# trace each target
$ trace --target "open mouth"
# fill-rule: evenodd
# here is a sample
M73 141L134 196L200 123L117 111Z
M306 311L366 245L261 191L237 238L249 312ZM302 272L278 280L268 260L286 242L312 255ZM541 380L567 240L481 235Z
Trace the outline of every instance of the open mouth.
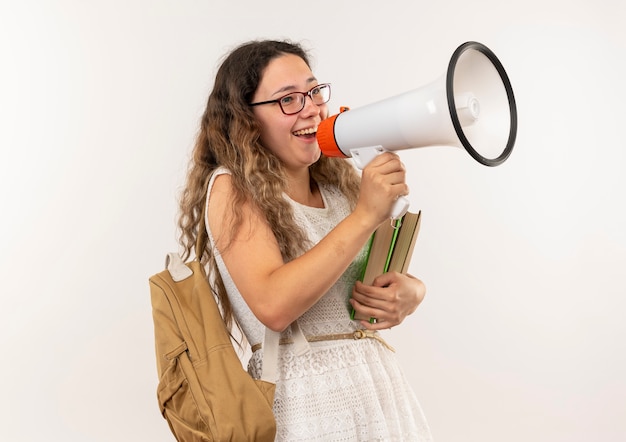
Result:
M317 128L306 128L308 129L304 129L292 132L294 136L308 138L312 138L316 136Z

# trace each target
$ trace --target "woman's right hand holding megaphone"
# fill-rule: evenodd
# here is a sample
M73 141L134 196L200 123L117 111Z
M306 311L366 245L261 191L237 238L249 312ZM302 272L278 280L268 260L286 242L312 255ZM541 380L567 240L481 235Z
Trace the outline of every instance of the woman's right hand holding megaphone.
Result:
M372 159L362 171L360 192L355 211L366 220L370 220L376 227L389 218L395 219L405 213L393 217L394 207L400 199L409 194L409 189L406 183L406 170L398 155L392 152L383 152Z

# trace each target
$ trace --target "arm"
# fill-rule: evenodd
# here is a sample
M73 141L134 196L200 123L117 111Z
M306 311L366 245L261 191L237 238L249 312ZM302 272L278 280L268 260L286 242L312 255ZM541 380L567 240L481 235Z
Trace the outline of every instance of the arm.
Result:
M373 281L373 285L369 286L357 281L354 288L350 302L360 317L370 317L377 318L377 322L373 325L366 321L362 321L362 325L367 328L373 330L387 329L399 324L409 315L415 311L425 296L426 288L422 281L411 275L407 275L396 272L390 272L379 276Z
M209 205L208 219L225 263L236 285L252 311L261 322L272 330L281 331L306 311L326 293L348 267L377 226L386 219L397 196L407 194L404 168L397 155L388 153L380 156L363 171L360 196L355 210L332 230L326 237L306 253L290 262L284 263L276 240L264 217L251 203L245 204L241 208L243 222L234 238L229 238L228 207L232 191L231 178L227 175L220 176L215 181Z

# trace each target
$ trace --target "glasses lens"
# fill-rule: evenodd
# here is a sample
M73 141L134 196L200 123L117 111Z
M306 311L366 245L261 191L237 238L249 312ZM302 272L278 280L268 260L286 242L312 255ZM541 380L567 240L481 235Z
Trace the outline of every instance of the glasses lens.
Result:
M304 96L300 93L295 92L287 95L281 98L279 102L282 109L285 114L291 114L299 112L303 108L304 100Z
M330 97L330 85L326 84L322 84L314 88L310 91L310 95L314 104L319 105L323 104L329 101Z

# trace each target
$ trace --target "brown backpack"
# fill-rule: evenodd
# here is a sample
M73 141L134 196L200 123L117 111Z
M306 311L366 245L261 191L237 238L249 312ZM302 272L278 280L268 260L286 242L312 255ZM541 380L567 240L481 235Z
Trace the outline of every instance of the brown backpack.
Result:
M267 329L266 333L263 372L262 380L255 380L245 371L235 350L206 277L203 265L197 260L186 263L176 254L169 254L166 261L167 269L149 278L153 316L159 380L157 394L160 410L178 441L190 442L201 441L274 441L276 426L272 410L276 376L276 360L278 344L278 334Z

